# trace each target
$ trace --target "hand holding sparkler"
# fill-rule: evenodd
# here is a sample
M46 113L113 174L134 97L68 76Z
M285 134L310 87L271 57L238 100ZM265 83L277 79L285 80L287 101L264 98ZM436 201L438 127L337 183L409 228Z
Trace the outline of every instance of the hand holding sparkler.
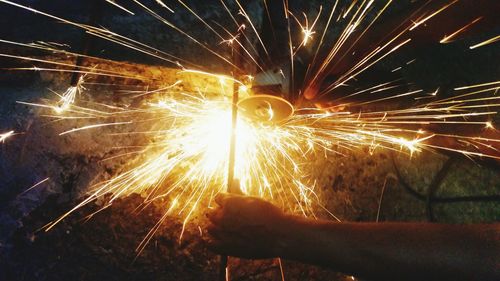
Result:
M212 223L208 231L212 238L208 246L216 252L238 257L257 259L278 257L326 267L348 274L374 280L499 280L500 274L498 267L500 260L500 224L480 225L455 225L420 223L339 223L330 221L307 219L302 217L287 215L274 205L259 198L224 194L215 199L221 207L208 215Z
M212 238L209 242L209 246L212 250L225 255L249 258L271 258L279 256L278 248L291 222L292 217L285 214L281 209L270 203L256 197L245 196L229 194L220 194L216 199L216 203L221 207L207 214L212 224L208 227L208 231Z

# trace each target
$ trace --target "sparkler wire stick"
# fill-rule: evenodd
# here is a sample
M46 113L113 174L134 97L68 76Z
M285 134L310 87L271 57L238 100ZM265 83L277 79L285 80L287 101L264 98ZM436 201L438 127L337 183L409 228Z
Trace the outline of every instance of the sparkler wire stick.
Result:
M238 49L242 47L239 43L233 47L233 62L235 66L233 75L235 79L233 83L232 108L231 107L232 114L231 129L230 133L229 154L228 164L227 185L227 193L241 193L238 186L235 185L235 168L236 146L236 140L238 111L239 91L240 85L236 82L240 58L240 54ZM229 281L228 256L222 255L220 260L219 277L219 281ZM240 29L237 34L242 34L244 29Z
M233 95L232 100L232 118L230 140L229 156L228 167L227 188L227 192L232 193L238 193L236 187L233 183L235 179L234 174L235 166L236 144L236 136L237 124L238 112L239 90L239 85L236 83L234 83Z
M230 139L229 156L228 166L227 187L227 193L238 193L237 188L238 188L235 184L234 170L235 168L236 142L236 133L238 112L239 88L237 83L234 83L233 95L232 100L232 118ZM228 263L228 256L221 256L219 275L219 280L224 281L229 280Z

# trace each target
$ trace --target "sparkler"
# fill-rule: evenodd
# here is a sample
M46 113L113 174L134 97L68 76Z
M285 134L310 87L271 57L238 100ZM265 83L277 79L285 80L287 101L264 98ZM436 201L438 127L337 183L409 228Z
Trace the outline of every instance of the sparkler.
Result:
M429 94L421 89L403 90L391 95L377 96L391 90L397 90L402 86L400 80L380 83L335 99L335 104L328 109L308 108L290 108L294 115L279 118L279 122L256 122L247 114L241 114L235 119L234 176L240 180L240 187L243 194L259 196L282 206L286 211L315 217L314 206L320 204L314 179L308 172L314 158L338 156L362 147L368 147L370 152L381 149L401 151L410 155L425 150L443 150L461 153L469 157L473 156L500 159L499 153L483 153L481 149L500 143L499 138L428 132L426 127L431 125L466 126L494 129L491 117L496 115L499 97L493 94L500 88L499 81L455 88L459 96L437 100L437 91ZM179 82L169 86L161 85L155 90L138 93L143 102L137 107L93 103L83 99L76 103L75 98L84 88L85 83L95 75L146 80L146 78L89 67L78 67L83 74L76 86L71 87L54 102L37 103L19 102L57 113L44 116L58 120L73 119L94 121L83 126L60 132L61 136L112 126L121 130L112 136L135 134L143 135L147 142L135 152L128 152L113 158L138 154L127 166L125 172L90 187L89 196L64 215L47 225L47 231L80 207L113 194L104 205L109 206L118 198L134 193L144 194L146 204L165 199L170 200L162 218L146 236L137 249L139 253L171 214L184 218L183 229L194 215L211 205L215 195L223 191L231 179L230 142L233 125L231 115L233 103L227 98L226 83L232 83L244 97L253 90L243 83L230 77L203 71L182 69L181 71L208 77L220 84L219 94L190 91L181 91L174 88ZM393 1L387 1L365 28L361 28L374 6L374 0L355 1L339 14L339 19L347 22L338 39L329 48L326 57L317 64L319 50L324 43L326 32L336 12L338 0L333 7L308 71L309 85L313 85L348 54ZM372 66L411 42L408 33L457 2L456 0L432 12L422 14L411 24L401 24L402 28L392 31L389 39L379 44L319 94L325 95L344 85ZM169 54L143 43L105 29L76 23L10 1L0 0L4 3L28 10L85 30L90 34L170 63L178 67L182 61L190 65L196 64ZM220 53L164 18L143 3L133 0L137 6L196 45L206 50L226 64L240 71L239 67ZM233 35L225 28L231 39L226 39L198 14L197 19L223 42L240 45L247 61L262 69L256 50L244 47L245 36ZM430 101L391 110L351 112L344 108L367 105L405 97L421 101ZM304 36L299 46L293 46L290 34L289 46L292 64L297 49L311 42L322 8L310 26L308 20L302 26L284 1L285 17L292 15L299 25ZM254 23L240 2L236 1L241 15L254 32L267 57L269 53ZM9 57L74 69L74 65L44 59L0 54ZM437 144L433 141L444 136L471 145L464 148ZM279 113L264 105L256 114L268 116L268 121L274 120ZM352 104L343 101L347 98L363 94L371 95L367 101ZM222 7L229 13L239 31L242 25L237 22L223 0ZM2 39L3 44L29 45ZM191 13L197 13L183 2L178 2ZM14 133L10 132L0 136L2 142ZM174 12L161 1L155 1L162 7ZM32 47L48 50L46 46L28 45ZM138 132L138 126L147 128Z

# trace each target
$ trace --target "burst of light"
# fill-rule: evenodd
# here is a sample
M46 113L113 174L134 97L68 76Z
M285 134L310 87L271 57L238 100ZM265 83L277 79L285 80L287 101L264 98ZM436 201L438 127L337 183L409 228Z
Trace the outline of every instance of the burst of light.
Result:
M60 114L69 109L71 105L75 103L76 97L81 94L81 92L85 89L83 85L85 76L80 76L76 85L75 86L71 86L61 95L59 95L60 99L58 103L53 107L55 112L59 114Z
M281 205L286 209L309 215L313 214L311 205L316 202L314 179L307 178L307 167L313 158L329 155L333 156L347 150L369 147L371 153L378 149L405 150L410 156L425 149L442 148L429 142L438 134L428 134L422 129L413 130L400 128L406 124L477 124L469 121L453 121L457 118L483 115L479 113L453 113L462 110L458 105L447 106L434 102L418 108L373 113L328 112L317 109L303 109L284 123L277 125L260 124L241 116L238 122L235 173L240 182L242 191L246 194L263 197ZM145 108L123 109L107 113L108 118L119 121L91 125L66 131L60 134L73 134L83 130L114 125L128 125L155 119L154 130L137 133L145 135L154 142L145 147L133 168L93 187L89 197L65 215L61 219L80 207L94 200L101 199L110 193L109 206L117 198L134 193L146 194L146 202L167 198L174 200L168 212L185 218L185 224L197 209L209 205L214 195L225 190L231 122L231 102L222 96L177 92L168 87L166 92L160 92L148 96ZM81 118L94 112L88 110L74 108L71 113ZM474 151L458 151L468 155L474 155ZM217 79L221 79L220 75L210 74ZM48 229L60 221L56 220ZM484 115L493 114L485 111Z
M485 124L485 128L488 129L492 129L494 130L495 128L492 122L491 121L487 121Z
M316 24L321 15L321 13L323 8L324 7L320 6L319 11L315 19L311 25L309 23L308 16L304 13L303 12L304 20L304 24L301 24L301 23L298 19L293 13L289 12L295 20L298 25L299 25L303 35L303 39L299 47L298 48L302 46L306 46L316 32L314 30Z
M306 46L308 42L312 37L313 33L314 34L316 33L310 29L305 28L301 31L303 31L304 37L302 44L305 46Z
M131 120L150 118L154 115L161 120L162 128L153 132L158 142L148 148L147 156L141 164L96 187L94 192L85 202L99 198L110 192L115 194L111 200L134 192L147 193L148 201L171 196L180 196L177 213L189 217L197 205L225 189L228 152L231 123L230 102L217 99L210 99L202 95L189 94L181 94L174 97L163 97L143 110L141 114L134 113L125 117ZM306 159L308 152L317 149L316 146L325 147L330 141L325 138L312 134L312 129L305 125L275 126L271 127L253 123L243 118L238 122L237 135L237 154L235 168L235 173L241 184L241 188L244 193L269 198L280 198L289 208L295 204L288 202L284 195L292 192L299 202L309 202L309 197L312 190L299 180L301 163ZM109 125L105 123L68 131L61 134L74 133L81 130ZM299 208L305 213L309 212L308 204ZM295 180L295 187L286 185L293 184Z

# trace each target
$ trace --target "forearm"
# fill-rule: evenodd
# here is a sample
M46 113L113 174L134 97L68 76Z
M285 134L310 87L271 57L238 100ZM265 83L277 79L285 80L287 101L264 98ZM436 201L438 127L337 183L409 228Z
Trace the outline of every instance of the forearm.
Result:
M440 280L452 278L456 280L499 280L500 270L500 254L499 227L494 225L472 226L398 223L335 223L327 221L313 221L294 218L283 234L283 238L278 247L277 255L283 258L329 267L342 272L372 279L424 280L430 280L435 279Z

